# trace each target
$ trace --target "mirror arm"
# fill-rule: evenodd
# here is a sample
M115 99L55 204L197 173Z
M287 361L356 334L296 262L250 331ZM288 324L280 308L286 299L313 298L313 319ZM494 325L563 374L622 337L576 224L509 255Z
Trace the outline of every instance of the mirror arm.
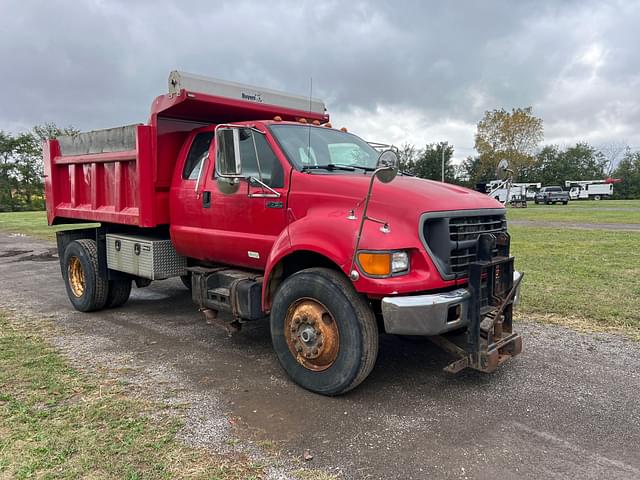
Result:
M371 218L367 216L368 207L374 182L377 175L380 171L393 170L393 167L385 166L375 170L372 174L367 193L360 223L352 256L351 267L350 265L349 274L350 278L354 281L359 278L358 272L354 269L356 260L356 257L364 226L365 220L370 220L381 223L386 223L384 222L380 222L376 219Z
M250 184L252 180L260 184L263 189L267 189L270 193L265 193L253 194L249 193L248 196L252 198L280 198L281 194L264 183L260 180L254 177L247 177L248 185L248 189L250 189Z

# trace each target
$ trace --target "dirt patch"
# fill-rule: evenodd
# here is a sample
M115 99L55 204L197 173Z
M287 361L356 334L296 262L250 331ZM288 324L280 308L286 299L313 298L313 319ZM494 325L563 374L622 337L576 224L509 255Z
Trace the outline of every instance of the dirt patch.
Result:
M38 262L49 261L54 261L58 260L57 249L53 248L54 249L50 249L43 253L30 255L21 257L14 261L34 261ZM23 253L28 253L27 251Z
M11 250L7 250L0 253L0 258L5 258L17 256L32 252L34 250L29 250L9 249Z

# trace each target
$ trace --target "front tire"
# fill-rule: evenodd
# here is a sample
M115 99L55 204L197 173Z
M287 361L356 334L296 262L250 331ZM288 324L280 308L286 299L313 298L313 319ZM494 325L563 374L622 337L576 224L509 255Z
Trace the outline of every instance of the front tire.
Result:
M100 310L106 305L109 289L109 282L99 274L96 241L89 239L80 239L69 243L64 252L62 273L68 297L74 308L79 311L86 312Z
M282 367L296 383L309 390L324 395L339 395L356 387L368 376L374 366L378 351L378 332L374 314L365 299L357 293L348 279L338 272L323 268L313 268L300 271L285 280L276 293L272 307L270 324L273 346Z

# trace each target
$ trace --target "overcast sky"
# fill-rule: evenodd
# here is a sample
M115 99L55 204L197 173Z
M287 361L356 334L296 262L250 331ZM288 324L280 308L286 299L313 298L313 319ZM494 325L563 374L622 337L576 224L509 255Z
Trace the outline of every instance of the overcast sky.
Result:
M308 95L311 76L314 96L324 99L335 127L345 126L368 140L399 144L409 142L418 145L446 139L455 145L457 159L473 153L473 138L476 124L487 109L531 106L544 121L546 143L569 144L584 140L596 145L614 142L640 147L640 1L432 1L228 1L58 1L0 0L0 69L3 89L0 98L0 129L18 132L48 121L85 130L146 121L152 98L167 91L168 72L175 69Z

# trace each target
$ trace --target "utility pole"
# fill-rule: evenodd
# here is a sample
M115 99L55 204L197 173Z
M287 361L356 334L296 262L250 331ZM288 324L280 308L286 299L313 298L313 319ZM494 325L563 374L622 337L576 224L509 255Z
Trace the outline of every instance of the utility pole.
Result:
M442 145L442 180L441 178L442 183L444 183L445 177L445 142L444 142L440 145Z

